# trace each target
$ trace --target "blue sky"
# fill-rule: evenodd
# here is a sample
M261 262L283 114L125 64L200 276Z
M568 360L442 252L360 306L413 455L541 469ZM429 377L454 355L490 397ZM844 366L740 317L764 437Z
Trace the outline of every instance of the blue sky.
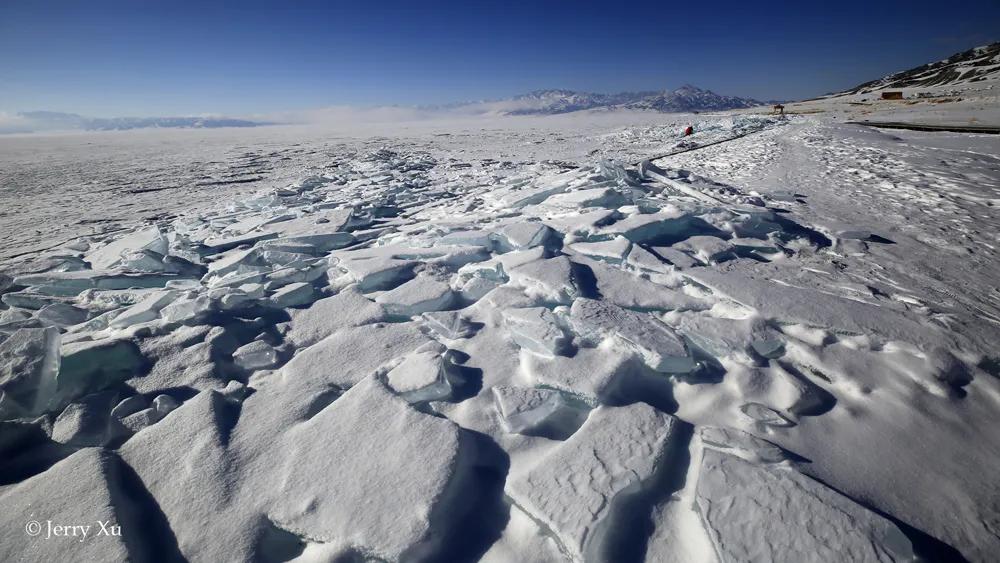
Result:
M428 104L503 97L546 87L605 92L664 89L690 83L722 93L768 99L798 99L840 89L1000 38L1000 0L841 2L831 6L810 2L686 1L630 2L512 2L475 1L457 2L373 0L362 2L205 2L0 0L0 111L53 110L96 116L225 114L244 115L339 105Z

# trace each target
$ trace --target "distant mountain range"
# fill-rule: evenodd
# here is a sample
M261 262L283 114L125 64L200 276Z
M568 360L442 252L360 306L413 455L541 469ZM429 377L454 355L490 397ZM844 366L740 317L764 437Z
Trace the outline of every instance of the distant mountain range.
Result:
M752 99L721 95L688 84L674 90L604 94L555 89L538 91L501 100L459 103L442 106L420 108L424 115L432 116L440 113L472 115L553 115L585 110L609 110L622 109L675 112L717 111L758 106L764 104ZM93 118L71 113L44 111L20 112L5 123L0 122L0 133L80 130L89 131L115 131L151 128L195 128L256 127L276 123L241 119L214 117L139 117Z
M551 115L586 110L635 109L670 113L681 112L716 111L754 107L765 103L753 99L721 95L688 84L674 90L635 92L625 92L613 94L592 93L558 89L541 90L503 100L454 104L449 107L473 113L491 113L503 115Z
M1000 79L1000 41L987 45L978 47L953 55L946 59L892 74L860 85L841 94L856 94L867 93L877 90L907 88L915 88L973 83L991 79Z

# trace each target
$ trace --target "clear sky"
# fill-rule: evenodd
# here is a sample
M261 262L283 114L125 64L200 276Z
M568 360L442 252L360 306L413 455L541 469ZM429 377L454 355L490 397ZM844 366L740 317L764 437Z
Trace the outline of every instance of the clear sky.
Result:
M185 115L212 114L243 115L338 105L429 104L504 97L546 87L602 92L663 89L689 83L722 93L768 99L798 99L841 89L1000 38L1000 0L890 0L819 2L698 0L638 2L576 0L562 2L374 0L351 2L278 2L104 1L0 0L0 111L53 110L96 116Z

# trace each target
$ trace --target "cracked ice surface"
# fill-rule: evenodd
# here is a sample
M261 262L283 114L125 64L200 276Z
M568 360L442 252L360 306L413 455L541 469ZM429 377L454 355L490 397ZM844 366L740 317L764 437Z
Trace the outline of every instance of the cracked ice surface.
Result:
M148 169L193 185L183 197L113 192L122 202L88 191L90 183L62 185L83 173L56 163L61 189L74 189L90 204L70 210L38 187L38 204L0 217L0 559L473 561L992 560L999 549L1000 489L991 471L1000 462L1000 439L993 423L1000 394L996 145L980 138L894 137L806 116L787 120L744 116L707 117L687 143L706 143L751 130L752 135L634 167L614 163L637 162L679 142L674 116L659 124L608 125L611 115L572 119L572 132L550 130L557 118L528 125L400 133L378 139L262 139L235 152L219 150L217 168L147 150L135 182L164 182ZM83 545L33 543L23 534L27 516L45 511L91 520L114 517L123 526L124 540ZM192 184L202 175L270 174L268 183L216 184L209 198ZM41 164L13 158L11 169L38 171ZM51 239L32 240L34 229L51 228Z
M721 561L826 561L842 557L854 561L907 561L913 558L911 543L894 524L796 472L755 466L741 459L711 450L705 450L696 496L700 512ZM761 524L749 528L743 525L740 520L748 515ZM761 533L767 538L766 542L759 541Z
M574 561L597 560L607 556L602 552L604 537L610 527L617 496L637 490L652 477L664 459L675 425L675 419L646 405L638 404L627 407L612 408L600 407L592 412L578 433L561 444L524 474L513 477L507 484L507 492L518 506L555 534L565 554Z

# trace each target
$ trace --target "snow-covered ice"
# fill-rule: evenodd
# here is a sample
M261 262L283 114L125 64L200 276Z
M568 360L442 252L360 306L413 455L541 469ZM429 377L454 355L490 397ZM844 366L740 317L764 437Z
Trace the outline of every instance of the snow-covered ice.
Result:
M604 560L614 556L604 552L606 539L613 530L616 505L628 494L637 494L654 476L661 465L670 462L666 454L676 424L675 419L640 403L626 407L597 407L577 433L556 447L533 467L509 480L506 490L515 504L553 533L565 555L573 561Z
M694 369L695 364L685 344L674 330L648 313L639 313L597 300L581 298L573 303L570 316L570 321L575 330L583 337L595 341L610 337L618 338L626 346L635 350L653 370L669 373L685 373Z
M371 561L757 561L864 560L993 561L998 550L1000 437L994 423L1000 403L1000 255L1000 140L985 135L876 130L846 122L875 109L856 94L801 103L811 113L777 117L751 110L697 115L620 111L416 123L341 132L275 127L245 131L131 132L127 136L0 139L0 181L16 174L10 193L0 193L0 234L0 560ZM121 526L120 538L44 542L24 535L28 519L72 524L110 520ZM916 102L905 111L941 118L939 104ZM112 174L152 189L105 186ZM82 202L66 205L68 189Z
M891 522L792 470L757 466L740 458L708 449L702 458L696 496L699 511L721 562L756 561L819 562L842 558L852 561L909 561L914 557L910 540Z

